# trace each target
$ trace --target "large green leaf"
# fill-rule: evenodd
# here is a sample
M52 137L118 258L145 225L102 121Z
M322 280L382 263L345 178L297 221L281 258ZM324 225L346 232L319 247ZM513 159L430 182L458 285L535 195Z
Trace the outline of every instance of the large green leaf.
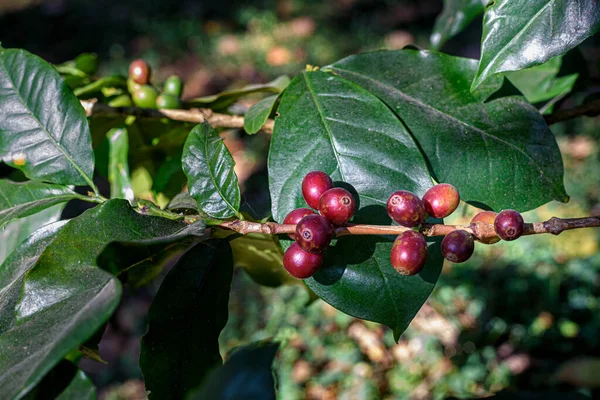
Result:
M87 211L72 220L58 232L55 239L42 253L35 265L27 271L38 253L26 253L27 249L15 252L3 265L3 272L16 277L3 282L0 288L19 295L9 295L3 302L13 304L8 315L3 313L2 322L3 331L0 337L0 392L8 398L19 397L29 390L57 363L68 353L93 335L106 321L118 304L121 288L119 282L110 274L95 266L97 257L105 246L112 241L136 241L161 236L175 225L181 227L182 223L161 218L140 215L133 210L125 200L115 199ZM38 246L32 244L30 248L37 251ZM23 262L18 258L27 255Z
M111 189L111 198L122 198L132 202L134 197L129 174L128 156L129 152L129 144L128 133L126 127L122 126L121 127L112 129L106 134L109 145L108 170L108 177Z
M55 400L96 400L96 388L92 382L82 370L78 370L77 374L75 376L67 387Z
M259 400L276 400L275 383L272 368L272 364L279 347L279 342L264 341L250 344L235 350L227 359L223 366L213 371L199 389L194 391L188 396L186 400L215 400L236 399Z
M81 105L54 68L40 58L22 50L0 48L0 108L3 112L0 122L0 158L9 165L23 171L28 178L63 184L87 185L94 187L91 177L94 169L94 157L92 149L90 131L84 111Z
M219 334L227 322L229 293L231 284L233 265L231 249L226 240L210 240L197 245L182 257L165 278L150 308L148 316L149 331L142 339L140 362L150 399L183 399L193 388L197 387L209 370L221 364L218 342Z
M189 194L196 200L201 211L211 217L223 219L239 215L240 200L241 196L237 177L234 170L235 164L231 155L216 131L207 123L197 125L192 129L185 143L182 158L182 168L188 179Z
M275 96L269 96L252 105L244 117L244 130L249 134L257 133L265 123L272 112L277 100L278 96L274 95Z
M488 3L488 0L444 0L444 8L442 13L437 17L430 40L431 41L432 49L437 50L441 49L446 42L459 33L465 28L477 17L483 13L485 5Z
M87 198L76 193L68 187L64 186L43 183L37 181L15 182L3 179L0 182L0 228L13 219L25 217L36 213L52 206L58 204L74 199L82 199L86 200Z
M426 165L413 139L389 108L366 90L346 80L324 72L306 72L293 80L284 94L279 107L280 117L276 119L269 157L269 177L274 219L281 222L289 211L305 205L300 189L303 177L311 170L321 170L331 175L334 181L344 181L339 185L351 185L350 190L356 192L360 206L355 216L355 222L366 223L391 224L384 205L394 190L405 189L421 195L432 185ZM389 261L392 238L340 238L336 245L328 250L325 265L314 279L306 280L307 285L326 301L342 311L358 317L386 324L393 328L397 337L402 332L431 292L441 268L441 259L434 255L421 274L410 278L402 276L393 269ZM403 288L411 295L404 295Z
M485 80L496 73L523 69L544 63L554 57L567 52L598 31L600 27L600 8L597 0L495 0L485 11L480 63L477 73L473 79L472 88L476 88Z
M523 211L535 208L551 200L568 201L563 184L563 167L560 153L555 139L539 113L519 96L503 97L487 101L501 86L502 78L487 80L477 91L470 93L469 86L477 68L476 61L425 51L403 50L373 52L349 57L334 64L330 69L336 74L363 86L388 104L405 124L416 139L429 162L433 174L439 182L448 182L457 187L463 200L488 206L494 209L512 208Z

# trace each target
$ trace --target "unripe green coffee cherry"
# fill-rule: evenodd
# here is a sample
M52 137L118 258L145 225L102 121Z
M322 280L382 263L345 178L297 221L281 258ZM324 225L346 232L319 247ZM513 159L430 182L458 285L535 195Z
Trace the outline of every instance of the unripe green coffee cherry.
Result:
M132 96L133 103L137 106L143 108L156 108L156 102L158 94L156 90L152 86L148 85L143 85L135 91Z
M134 92L139 89L142 85L138 84L137 83L133 81L133 79L129 77L127 80L127 87L130 94L133 95Z
M131 107L132 105L132 100L129 94L121 94L112 99L108 102L108 105L112 107Z
M167 109L177 109L181 107L181 103L178 97L174 95L167 93L161 93L156 100L156 107L160 109L160 108Z
M164 87L164 92L178 97L181 96L182 90L182 81L180 77L176 75L169 76L166 81Z

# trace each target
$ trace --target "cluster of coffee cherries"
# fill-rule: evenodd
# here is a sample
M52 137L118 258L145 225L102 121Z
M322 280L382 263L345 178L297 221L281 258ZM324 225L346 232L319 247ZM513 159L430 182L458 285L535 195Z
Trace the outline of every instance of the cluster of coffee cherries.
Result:
M310 208L298 208L289 213L284 220L284 224L296 224L295 234L289 236L296 241L286 250L283 260L284 268L294 277L304 279L313 275L323 263L323 253L329 245L333 236L334 228L348 222L353 216L356 209L356 203L351 193L341 187L334 187L331 178L322 171L312 171L305 176L302 183L302 195ZM318 210L318 214L314 210Z
M302 195L310 208L295 209L285 217L284 224L296 224L295 234L289 236L296 241L286 250L283 260L284 268L294 277L304 279L313 275L323 263L323 253L331 242L335 227L345 225L352 217L356 209L355 199L347 190L338 187L334 188L331 178L321 171L313 171L306 175L302 183ZM458 190L452 184L442 183L432 187L420 198L412 192L400 190L391 194L386 204L389 217L400 225L411 229L404 231L394 241L390 256L391 265L402 275L416 275L423 269L427 259L427 243L423 234L417 230L428 216L435 218L446 218L456 210L460 202ZM512 210L505 210L497 214L490 211L481 211L470 222L492 224L497 236L479 239L486 244L492 244L501 240L515 240L524 233L524 221L519 212ZM461 263L469 259L474 251L474 236L465 230L457 229L446 235L442 241L441 248L443 256L448 260L455 263Z
M142 108L148 108L177 109L181 108L181 103L180 98L182 91L182 81L179 76L173 75L167 78L164 85L163 92L159 94L159 90L150 84L151 70L150 66L143 59L136 59L129 65L129 77L127 83L133 104Z
M452 214L459 205L460 197L457 189L450 184L443 183L434 186L425 193L422 199L410 192L402 190L394 192L387 201L387 211L390 217L400 225L410 228L418 228L425 220L429 216L436 218L445 218ZM424 267L427 257L427 244L423 235L415 230L407 230L398 236L394 242L390 257L391 264L400 273L404 275L413 275L419 273ZM522 216L515 210L505 210L497 214L490 211L483 211L479 213L472 219L471 223L479 222L494 225L494 229L497 236L489 238L482 238L481 241L486 244L492 244L497 242L501 239L509 241L514 240L522 235L524 228L524 222ZM474 239L472 234L464 230L454 230L445 236L441 245L442 254L448 260L455 263L462 263L469 259L474 251Z

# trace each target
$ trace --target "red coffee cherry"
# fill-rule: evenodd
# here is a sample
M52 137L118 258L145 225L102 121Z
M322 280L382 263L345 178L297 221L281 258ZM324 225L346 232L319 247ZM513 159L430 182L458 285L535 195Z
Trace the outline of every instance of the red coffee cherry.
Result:
M129 75L132 80L136 83L141 85L145 85L149 83L150 78L151 70L148 64L144 60L140 59L136 59L130 64L129 69Z
M427 257L427 244L425 238L420 232L412 231L406 231L399 235L394 242L390 256L390 260L393 267L402 275L414 275L419 273L424 267Z
M333 183L330 177L322 171L312 171L305 176L302 183L302 194L307 204L314 209L318 209L319 205L319 201L322 194L333 187Z
M296 227L295 239L299 246L304 250L313 253L318 253L324 251L329 245L331 241L333 232L329 221L320 215L309 215L302 218L298 223Z
M323 253L312 253L302 250L295 241L286 251L283 258L283 265L290 275L299 279L306 279L313 275L323 263Z
M497 214L491 211L482 211L475 215L471 221L471 223L479 222L493 225ZM500 237L494 236L496 237L486 238L480 240L481 243L488 244L492 244L496 243L500 241Z
M444 218L452 214L458 206L460 202L460 197L457 189L453 185L444 183L433 186L425 193L422 199L426 212L431 216L437 218Z
M403 226L408 227L415 227L419 225L424 221L426 216L423 201L414 194L408 191L401 190L393 193L387 201L387 210L388 214L394 221Z
M495 217L494 226L495 231L500 238L507 241L511 241L517 239L523 234L524 228L524 221L520 213L514 210L503 210Z
M315 215L315 212L313 210L306 208L298 208L288 213L283 222L284 224L297 225L300 220L304 217L308 215ZM295 234L290 234L288 235L291 239L295 240Z
M461 263L469 259L472 255L474 251L474 240L471 234L463 230L455 230L444 237L441 247L443 256L448 260L454 263Z
M336 225L341 225L346 223L353 217L356 207L356 203L351 193L342 188L332 188L323 193L320 199L318 208L320 214Z

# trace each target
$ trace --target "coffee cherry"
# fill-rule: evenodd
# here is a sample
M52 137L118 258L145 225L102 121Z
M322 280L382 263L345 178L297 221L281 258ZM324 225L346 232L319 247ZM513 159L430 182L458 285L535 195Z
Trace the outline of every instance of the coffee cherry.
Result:
M166 81L164 87L164 92L173 95L177 97L181 96L182 90L182 81L180 77L176 75L169 76Z
M143 86L134 82L133 79L129 78L127 80L127 84L128 90L131 95L140 88Z
M340 225L344 224L350 220L354 214L356 207L356 203L350 192L342 188L332 188L323 193L320 199L318 208L320 214L336 225Z
M333 232L329 221L320 215L309 215L302 218L297 224L295 236L296 241L303 250L313 253L323 252L329 245L331 241Z
M524 221L520 213L514 210L503 210L495 217L494 226L495 231L500 238L507 241L511 241L517 239L523 234L524 228Z
M313 215L316 213L312 210L307 208L298 208L288 213L283 222L284 224L297 225L299 221L303 218L308 215ZM295 234L290 234L288 235L291 239L295 240Z
M460 201L460 197L457 189L452 185L445 183L433 186L425 193L422 199L426 212L431 216L437 218L445 218L454 212L458 206Z
M489 224L493 225L497 214L491 211L482 211L475 215L471 221L472 224L477 222ZM500 237L494 236L496 237L485 238L480 240L481 243L488 244L492 244L496 243L500 241Z
M168 109L177 109L181 108L181 104L180 100L177 96L167 93L163 93L156 98L156 104L157 108Z
M403 226L410 227L415 227L421 224L424 220L426 216L423 202L414 194L408 191L401 190L393 193L387 201L387 210L388 214L394 221Z
M421 233L410 230L404 232L397 237L393 245L390 256L390 260L393 267L402 275L414 275L419 273L424 267L427 257L427 244L425 239Z
M137 106L143 108L156 108L157 91L151 86L147 85L143 85L135 91L132 96L133 103Z
M136 83L141 85L145 85L149 83L151 71L149 66L144 60L140 59L136 59L130 64L129 69L129 77Z
M455 230L444 237L441 247L444 258L454 263L461 263L469 259L472 255L474 251L474 240L471 234L463 230Z
M312 253L302 250L295 241L286 251L283 258L283 265L290 275L299 279L306 279L313 275L323 263L323 253Z
M333 182L329 176L323 172L319 171L312 171L305 176L302 183L302 193L306 202L311 208L316 209L319 207L319 201L322 194L333 187Z

